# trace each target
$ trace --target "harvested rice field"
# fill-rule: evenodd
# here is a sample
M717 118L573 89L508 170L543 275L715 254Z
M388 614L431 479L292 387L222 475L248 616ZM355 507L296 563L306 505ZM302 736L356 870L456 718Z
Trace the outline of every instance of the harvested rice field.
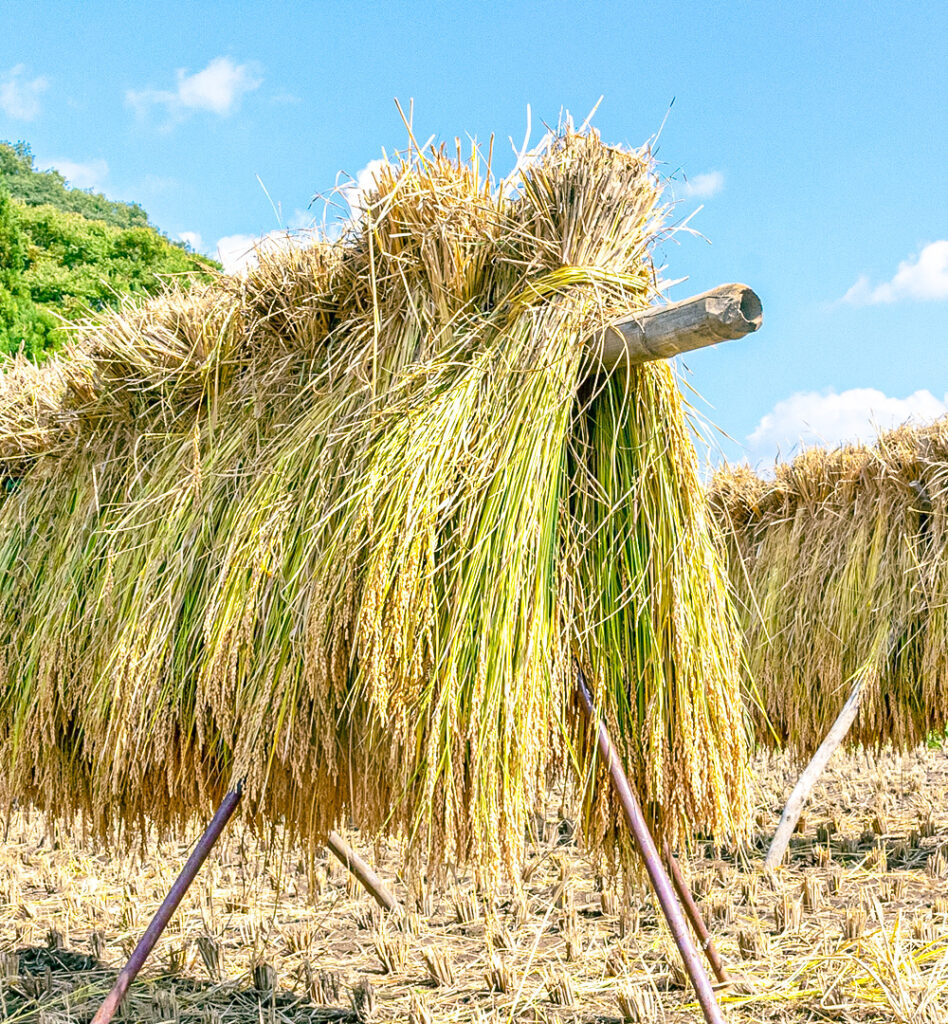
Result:
M700 1021L652 898L646 891L623 898L601 883L553 798L528 847L522 895L501 887L487 904L475 897L470 877L457 876L437 892L408 887L400 878L397 846L367 847L354 832L346 837L369 860L406 908L402 919L387 918L329 855L311 859L270 836L256 839L239 821L212 855L123 1005L117 1020L159 1022L471 1021ZM938 746L907 753L837 753L815 792L782 869L764 873L761 860L796 770L783 755L762 754L753 767L761 789L754 841L742 852L699 842L687 873L735 983L721 998L729 1022L945 1022L948 1007L948 750ZM185 843L162 843L122 856L21 808L7 817L0 857L0 1010L8 1021L77 1024L90 1018L187 855Z

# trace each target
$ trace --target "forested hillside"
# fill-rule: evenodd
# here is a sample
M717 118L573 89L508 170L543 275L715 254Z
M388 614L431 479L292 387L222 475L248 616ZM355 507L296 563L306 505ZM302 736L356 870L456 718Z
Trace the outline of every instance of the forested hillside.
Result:
M37 171L29 147L24 144L0 143L0 352L22 351L34 359L59 346L66 335L61 326L107 307L117 305L123 295L154 295L175 275L207 280L220 267L213 261L172 242L151 225L141 205L113 201L100 194L69 188L58 171Z

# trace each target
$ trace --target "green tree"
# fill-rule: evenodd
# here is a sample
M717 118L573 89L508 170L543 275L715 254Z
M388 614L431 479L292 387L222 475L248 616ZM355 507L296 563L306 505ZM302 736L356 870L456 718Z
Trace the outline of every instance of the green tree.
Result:
M127 295L146 297L158 293L172 278L207 280L220 269L217 263L171 241L149 224L145 212L137 204L117 203L99 195L68 188L58 171L36 172L28 145L0 143L0 352L22 351L35 359L60 345L64 334L60 327L117 304Z
M22 234L17 223L9 196L0 188L0 287L12 292L19 280L23 267L23 251Z
M13 203L5 192L0 187L0 347L8 351L17 347L15 339L23 340L34 335L34 312L23 278L25 251L24 239L18 223Z
M0 187L5 187L12 198L30 206L52 205L59 209L80 214L89 219L100 220L121 228L148 227L148 216L140 205L110 200L102 194L68 187L62 174L55 170L37 171L30 147L24 142L10 143L0 142Z

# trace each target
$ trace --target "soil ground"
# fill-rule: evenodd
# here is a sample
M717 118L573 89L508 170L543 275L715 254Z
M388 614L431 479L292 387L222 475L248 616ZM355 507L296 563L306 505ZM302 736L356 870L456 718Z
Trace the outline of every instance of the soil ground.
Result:
M397 879L398 847L365 848L355 833L346 838L372 862L408 910L401 920L383 919L376 906L332 859L308 859L277 841L264 842L237 825L211 857L116 1018L131 1021L233 1024L336 1021L563 1021L602 1024L636 1021L700 1022L664 925L647 892L625 900L597 887L595 869L574 841L571 825L551 811L531 855L523 898L500 892L488 907L474 898L469 879L459 878L441 892L412 890ZM838 754L820 783L783 868L768 874L761 869L764 851L796 772L786 757L762 756L757 763L761 805L756 842L747 850L730 852L701 841L683 865L736 984L720 995L730 1022L853 1022L948 1023L948 751L939 746L904 754ZM8 817L0 850L0 1018L25 1024L87 1023L187 856L188 842L156 844L144 853L116 854L20 808Z

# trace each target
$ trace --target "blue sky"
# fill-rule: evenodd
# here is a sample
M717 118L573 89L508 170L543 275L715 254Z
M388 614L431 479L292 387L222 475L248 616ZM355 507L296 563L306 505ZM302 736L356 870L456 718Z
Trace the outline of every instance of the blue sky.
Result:
M862 435L911 415L927 419L948 411L948 8L945 2L646 3L269 3L71 2L7 0L0 6L0 139L30 141L40 166L58 166L75 184L141 202L167 235L188 237L213 254L222 238L228 259L250 238L305 221L310 200L406 140L393 100L413 101L418 135L497 137L498 170L513 164L508 138L522 142L531 106L535 141L564 108L581 118L603 97L594 122L609 142L640 145L664 125L656 152L684 216L702 206L691 224L703 237L680 235L663 250L669 278L686 277L673 299L734 279L752 285L764 299L765 325L758 337L689 356L690 383L707 401L706 414L735 441L721 443L728 456L761 464L803 439L833 441Z

